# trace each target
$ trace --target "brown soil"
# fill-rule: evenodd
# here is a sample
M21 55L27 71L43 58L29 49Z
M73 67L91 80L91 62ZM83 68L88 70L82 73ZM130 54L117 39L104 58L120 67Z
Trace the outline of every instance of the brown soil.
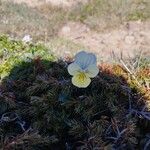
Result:
M125 57L133 57L141 51L142 51L143 54L150 54L150 41L150 22L145 22L137 21L135 22L130 22L126 23L117 29L116 30L106 31L102 33L94 32L96 31L91 31L87 26L80 23L70 22L63 27L59 32L59 36L64 37L68 39L73 41L73 42L82 44L86 47L91 51L96 53L98 55L105 60L109 60L115 54L116 57L121 57L122 54L124 58Z

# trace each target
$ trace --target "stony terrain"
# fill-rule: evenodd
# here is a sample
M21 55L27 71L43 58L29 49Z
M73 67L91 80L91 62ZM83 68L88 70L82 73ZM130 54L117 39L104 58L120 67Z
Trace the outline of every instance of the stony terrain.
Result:
M86 47L92 51L93 51L98 55L104 59L110 59L111 56L115 54L116 56L120 57L122 53L123 57L134 57L136 53L138 54L142 49L143 54L150 54L150 42L149 44L150 38L150 22L145 22L137 21L135 22L130 22L126 23L116 30L106 31L102 33L98 33L90 30L86 25L71 22L65 25L60 31L59 35L66 38L71 40L77 43L81 43Z
M26 13L20 10L19 6L12 8L12 13L16 8L16 12L17 16L15 21L10 19L11 14L5 17L2 17L3 22L7 22L2 26L2 31L6 30L7 33L15 34L16 31L19 31L19 37L22 37L22 35L31 33L31 36L35 35L38 40L44 36L44 42L48 45L47 43L53 43L51 40L51 35L54 35L58 42L59 38L81 46L82 47L97 54L99 59L106 61L113 59L116 57L124 57L128 58L129 57L133 57L137 54L139 54L142 50L142 54L150 55L150 22L148 19L144 21L139 20L135 21L126 21L119 24L114 28L103 28L103 21L97 20L98 24L97 28L101 28L96 30L91 29L86 23L82 23L77 20L67 20L67 15L68 14L64 13L65 17L63 15L63 11L58 9L61 7L65 10L68 8L70 9L74 7L80 6L81 3L85 4L92 1L86 0L75 0L77 1L69 0L13 0L16 5L19 4L25 3L29 8L33 8L35 14L30 18L31 13L28 14L31 11L27 9L27 14L26 16L20 14ZM55 55L63 57L72 55L76 53L80 49L75 50L69 47L68 46L68 42L64 43L60 42L59 47L52 49L50 45L50 48L55 54ZM144 1L138 4L141 10L145 8ZM113 13L115 16L118 12L117 11ZM39 15L38 21L35 17ZM113 18L108 24L113 22ZM134 15L139 15L138 13ZM107 15L104 17L108 17ZM8 24L10 24L8 28ZM19 20L24 19L21 21ZM14 26L14 28L11 27ZM103 31L97 31L102 30Z

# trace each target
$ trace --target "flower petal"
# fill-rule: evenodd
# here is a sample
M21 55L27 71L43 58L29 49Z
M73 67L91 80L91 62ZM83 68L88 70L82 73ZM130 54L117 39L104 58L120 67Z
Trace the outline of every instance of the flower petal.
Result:
M75 74L77 75L73 76L72 81L73 85L74 85L80 88L85 88L91 83L91 79L87 76L86 77L86 73L83 81L80 77L80 74Z
M78 53L77 53L75 57L75 63L77 63L83 70L87 68L89 65L96 64L96 56L94 54L85 52L86 51L82 51Z
M78 64L74 63L72 63L68 66L68 70L69 74L73 76L74 75L78 73L81 69Z
M95 65L92 65L88 66L88 67L86 71L87 76L91 78L92 78L96 77L99 72L99 68Z

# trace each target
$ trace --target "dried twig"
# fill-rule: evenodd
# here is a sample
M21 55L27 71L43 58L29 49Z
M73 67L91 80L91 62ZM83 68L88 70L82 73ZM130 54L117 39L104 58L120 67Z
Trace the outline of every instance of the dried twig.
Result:
M142 86L141 85L135 76L134 73L131 72L131 71L124 62L123 60L120 60L121 63L127 71L128 73L129 71L129 73L137 83L141 88Z

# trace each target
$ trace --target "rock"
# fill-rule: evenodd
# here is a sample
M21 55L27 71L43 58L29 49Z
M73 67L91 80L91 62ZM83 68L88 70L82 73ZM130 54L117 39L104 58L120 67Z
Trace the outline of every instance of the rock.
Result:
M125 37L125 43L127 44L131 44L135 43L135 37L131 35L129 35Z
M90 29L85 25L81 23L73 22L69 22L64 26L62 27L58 34L61 36L66 37L73 37L70 39L75 39L80 37L81 35L90 31Z
M61 31L62 36L63 35L67 35L66 34L68 35L70 33L71 29L69 26L64 26Z

